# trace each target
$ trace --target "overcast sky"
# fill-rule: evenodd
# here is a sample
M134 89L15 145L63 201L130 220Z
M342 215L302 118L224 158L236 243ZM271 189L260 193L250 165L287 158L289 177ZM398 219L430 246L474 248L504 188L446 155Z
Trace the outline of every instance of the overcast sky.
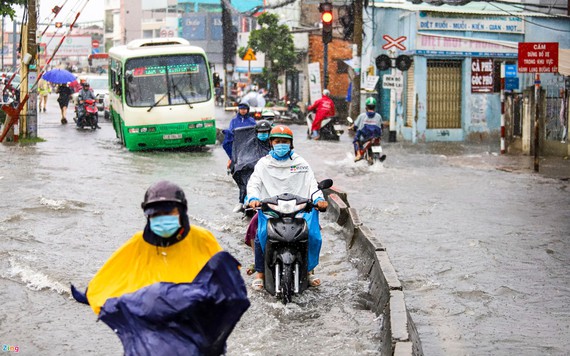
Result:
M59 0L37 0L40 5L40 13L38 17L38 22L46 22L52 19L51 11L56 5L63 6L62 11L57 15L56 21L67 22L71 22L86 0ZM95 21L102 21L104 18L104 0L88 0L87 4L81 13L76 23ZM16 20L21 22L23 14L23 7L18 7L16 13ZM8 16L7 20L10 21Z

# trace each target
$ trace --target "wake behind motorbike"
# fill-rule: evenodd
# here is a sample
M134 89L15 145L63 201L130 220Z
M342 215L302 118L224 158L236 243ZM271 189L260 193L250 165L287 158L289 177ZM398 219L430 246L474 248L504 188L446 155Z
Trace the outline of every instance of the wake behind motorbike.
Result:
M76 116L74 119L77 125L77 127L82 129L86 127L95 130L98 128L98 109L96 105L96 100L90 99L83 100L83 104L77 105L75 106Z
M264 288L271 294L276 295L285 304L291 301L293 295L302 293L309 285L308 275L309 233L309 226L301 213L312 212L315 206L311 197L317 192L313 192L310 199L287 193L282 194L265 199L261 203L261 213L268 217L267 226L267 236L264 253L265 261ZM330 179L325 179L319 183L318 190L330 188L334 182Z
M328 140L339 141L340 137L344 132L342 125L338 124L338 120L335 116L325 118L321 123L321 128L319 132L320 138L322 140ZM314 120L315 114L314 112L309 112L306 117L307 129L307 133L309 140L311 137L311 128Z

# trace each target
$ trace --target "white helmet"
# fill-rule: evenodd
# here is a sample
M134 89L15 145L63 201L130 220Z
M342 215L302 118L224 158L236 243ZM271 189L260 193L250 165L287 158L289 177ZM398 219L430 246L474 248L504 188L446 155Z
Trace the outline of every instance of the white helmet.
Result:
M322 96L330 96L330 91L328 89L324 89L322 94L324 95Z

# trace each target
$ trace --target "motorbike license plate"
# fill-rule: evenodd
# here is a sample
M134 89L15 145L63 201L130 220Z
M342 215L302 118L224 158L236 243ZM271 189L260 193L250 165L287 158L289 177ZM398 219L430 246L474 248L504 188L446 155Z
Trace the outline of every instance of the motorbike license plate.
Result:
M168 135L163 135L163 139L168 140L176 139L180 139L182 138L182 134L166 134Z
M382 147L380 146L372 146L372 149L373 153L382 153Z
M338 131L343 131L343 127L341 125L335 124L334 127L335 130Z

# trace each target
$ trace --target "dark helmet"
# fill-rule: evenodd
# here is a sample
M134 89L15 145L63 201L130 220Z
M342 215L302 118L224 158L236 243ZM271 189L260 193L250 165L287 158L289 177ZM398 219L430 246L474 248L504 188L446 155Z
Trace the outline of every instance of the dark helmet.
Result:
M250 108L249 104L246 102L242 102L238 104L238 109L247 109L249 113Z
M177 185L171 182L163 180L155 183L150 186L145 193L144 200L141 205L146 215L151 215L160 211L171 211L174 207L178 206L182 207L183 211L187 211L187 202L183 190Z
M259 120L256 124L255 128L256 132L267 132L271 131L272 127L270 122L266 120Z

